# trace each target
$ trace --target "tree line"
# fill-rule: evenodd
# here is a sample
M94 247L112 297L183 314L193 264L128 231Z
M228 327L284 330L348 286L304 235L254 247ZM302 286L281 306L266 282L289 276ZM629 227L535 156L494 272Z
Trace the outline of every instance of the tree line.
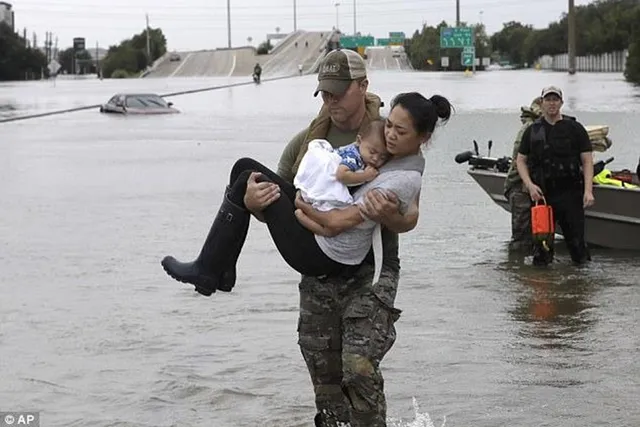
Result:
M119 78L139 75L143 71L155 61L164 55L167 51L166 47L167 43L165 36L160 28L149 29L149 52L147 52L147 31L146 29L130 38L123 41L118 45L110 46L106 55L101 65L102 75L107 78Z
M640 0L599 0L589 4L575 7L576 37L576 52L578 56L607 53L629 49L629 56L625 75L629 81L640 83ZM568 16L564 13L561 18L544 29L535 29L531 26L515 21L505 23L500 31L488 37L482 25L474 25L476 57L491 57L495 62L508 63L516 67L532 66L537 59L544 55L555 55L567 52L568 40ZM427 70L441 69L439 58L443 56L449 56L451 69L463 69L460 58L460 49L440 49L440 29L449 25L444 21L435 26L423 25L422 30L416 30L412 37L406 41L405 47L414 69ZM470 26L461 22L461 26Z
M0 81L40 79L42 77L48 75L47 64L46 58L44 53L38 49L29 47L27 41L22 37L17 34L4 22L0 22Z

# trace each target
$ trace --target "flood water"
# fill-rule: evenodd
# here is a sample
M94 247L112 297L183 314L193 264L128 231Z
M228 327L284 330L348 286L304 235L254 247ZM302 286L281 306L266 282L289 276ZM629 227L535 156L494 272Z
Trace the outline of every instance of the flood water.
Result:
M183 113L174 116L124 117L98 114L97 109L0 125L0 411L41 410L41 426L147 427L311 426L314 412L312 387L297 345L297 274L280 259L264 226L254 221L238 267L238 283L233 293L204 298L166 275L158 262L168 253L186 261L196 256L219 204L231 165L237 157L251 156L274 168L287 140L311 121L321 102L313 96L315 75L170 98ZM635 168L640 151L640 91L626 84L618 74L564 74L527 71L480 73L471 78L459 74L372 72L370 88L388 103L397 92L415 90L449 96L457 111L447 126L438 129L427 157L418 228L401 237L402 276L396 304L404 312L397 324L398 340L382 363L391 425L409 427L442 426L454 427L537 426L640 426L640 255L594 248L592 264L581 268L570 267L567 251L559 250L559 262L544 271L507 255L510 219L452 159L476 139L485 152L487 140L493 139L492 155L510 155L513 138L519 127L519 110L551 82L565 89L565 111L586 124L609 124L613 146L598 158L615 156L611 168ZM0 84L0 118L100 103L119 91L166 93L239 81L226 79L90 80Z

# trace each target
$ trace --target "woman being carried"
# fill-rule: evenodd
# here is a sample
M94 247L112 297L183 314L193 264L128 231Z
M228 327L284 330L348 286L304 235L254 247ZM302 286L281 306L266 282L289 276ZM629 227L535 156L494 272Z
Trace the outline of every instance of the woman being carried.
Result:
M436 95L428 99L416 92L399 94L392 102L390 113L384 128L386 148L392 158L380 168L378 177L359 188L352 197L356 203L348 207L327 212L328 218L315 215L308 205L300 204L303 210L295 208L296 188L256 161L244 158L236 162L230 174L230 180L223 202L197 259L185 264L168 255L162 261L162 266L169 275L178 281L193 284L199 293L209 296L217 290L231 291L236 279L235 265L245 240L250 220L250 213L243 204L248 181L272 182L280 187L281 196L262 211L263 216L278 250L288 264L303 275L314 276L347 274L364 260L371 246L373 231L377 224L360 214L365 194L371 190L378 190L392 200L398 200L401 214L406 212L407 208L420 192L424 162L420 147L429 141L439 118L446 121L451 116L451 106L446 98ZM375 136L375 125L370 128L374 135L360 136L360 140Z

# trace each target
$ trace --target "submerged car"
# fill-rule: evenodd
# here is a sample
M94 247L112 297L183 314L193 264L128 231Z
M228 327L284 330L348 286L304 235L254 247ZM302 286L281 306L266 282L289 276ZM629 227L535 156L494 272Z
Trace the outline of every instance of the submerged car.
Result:
M100 106L100 112L105 113L128 114L170 114L179 113L179 110L175 109L171 102L166 102L161 96L154 94L116 94L106 103Z

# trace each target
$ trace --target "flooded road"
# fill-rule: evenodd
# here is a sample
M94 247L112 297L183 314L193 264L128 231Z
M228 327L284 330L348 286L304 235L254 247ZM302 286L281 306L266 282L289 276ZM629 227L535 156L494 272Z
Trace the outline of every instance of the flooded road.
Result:
M232 294L218 293L207 299L167 277L159 263L167 253L186 260L196 256L220 202L230 167L238 157L251 156L274 168L287 141L311 120L322 102L313 96L315 75L170 98L182 114L162 117L122 117L100 114L95 110L0 125L0 411L41 410L42 426L146 426L150 427L311 426L314 412L312 387L296 342L298 276L279 257L264 226L254 221L238 267L238 284ZM382 363L392 425L409 427L440 426L446 416L446 427L545 426L636 426L640 424L640 256L595 248L590 266L571 268L566 250L559 250L559 262L545 271L508 257L509 218L452 159L476 139L485 153L487 140L493 139L492 155L510 155L512 139L519 127L519 106L528 104L545 84L558 84L566 93L565 111L586 124L609 124L613 146L597 158L616 157L611 168L635 168L640 151L640 93L613 74L561 74L527 71L483 73L470 78L457 74L372 72L370 89L389 103L395 93L412 90L449 96L457 112L446 127L438 129L427 155L419 227L401 238L402 277L396 306L404 311L397 325L398 341ZM120 81L94 80L0 84L0 116L19 115L100 103L119 91L167 93L240 81L244 79L145 79Z

